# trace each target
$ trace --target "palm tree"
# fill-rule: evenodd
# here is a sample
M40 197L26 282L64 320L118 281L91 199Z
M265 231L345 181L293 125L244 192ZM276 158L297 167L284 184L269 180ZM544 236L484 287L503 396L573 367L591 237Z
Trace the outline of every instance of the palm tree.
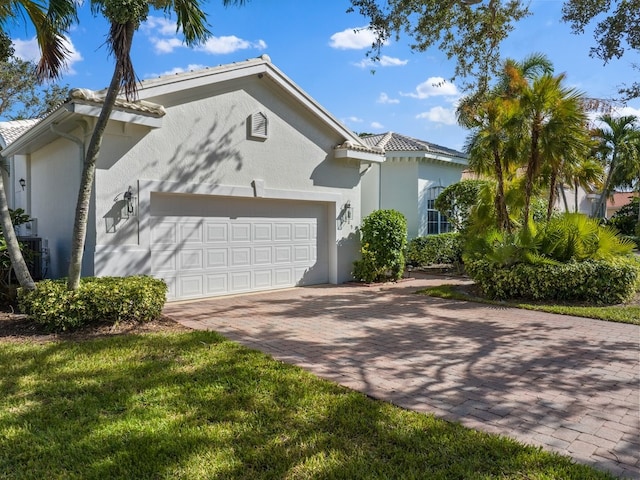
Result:
M151 7L176 14L178 30L182 31L186 45L193 46L205 41L211 35L206 26L206 15L200 6L201 0L160 0L152 2L145 0L136 0L124 3L111 0L92 0L91 7L93 12L102 14L110 23L110 28L106 42L110 53L115 59L114 71L103 101L101 112L96 122L85 156L76 209L71 249L71 254L67 287L71 290L77 289L80 282L82 260L89 212L89 206L96 166L104 133L110 116L121 88L128 100L133 100L137 92L137 82L130 54L134 33L145 20ZM244 4L244 0L223 0L224 6Z
M578 203L578 193L580 188L588 192L596 188L602 188L604 172L602 163L593 158L581 158L577 163L570 163L563 166L562 175L563 183L573 186L574 200L573 212L577 213L579 208ZM569 208L565 197L565 210L569 212ZM562 189L563 194L564 196L564 189Z
M36 36L41 53L41 57L38 63L37 72L39 78L57 78L65 64L69 52L64 45L64 35L73 22L77 21L76 10L76 5L73 0L51 0L47 11L44 10L41 4L28 0L0 0L0 28L8 21L23 18L24 11L35 29ZM7 250L17 279L21 287L27 290L34 290L36 286L23 257L10 216L4 182L0 178L0 221L7 246ZM7 53L12 52L9 46ZM5 39L9 38L2 32Z
M582 94L574 89L563 87L564 73L556 76L544 74L522 88L518 96L519 105L516 117L519 124L528 131L528 144L525 151L527 159L525 173L523 222L526 227L530 218L530 205L535 183L545 162L552 162L563 156L566 151L580 150L579 142L584 138L583 132L587 123L587 118L583 108ZM557 167L554 173L557 178Z
M537 76L553 73L553 67L548 58L541 54L532 54L520 62L510 59L506 59L495 87L486 94L480 93L466 97L460 103L456 113L458 122L462 126L472 129L472 133L467 140L466 148L472 170L494 176L497 182L494 202L498 229L511 231L513 225L509 215L506 199L505 182L505 175L517 167L521 141L524 133L519 125L513 121L516 113L518 95Z
M614 118L609 113L598 117L605 126L594 130L593 135L595 139L599 141L599 154L607 170L607 174L602 191L595 208L594 215L599 216L603 215L605 201L618 186L631 186L636 182L640 182L640 134L640 127L636 116L631 115Z

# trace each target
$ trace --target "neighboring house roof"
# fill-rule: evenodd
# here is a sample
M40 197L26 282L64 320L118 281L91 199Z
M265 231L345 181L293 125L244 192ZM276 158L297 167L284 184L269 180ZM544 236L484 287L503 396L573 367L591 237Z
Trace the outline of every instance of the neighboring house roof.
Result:
M458 164L467 165L467 156L462 152L435 144L430 142L391 132L362 137L362 139L367 145L384 149L388 158L421 158Z
M632 198L640 196L640 194L636 192L615 192L611 197L607 199L607 208L619 208L626 205L630 204Z
M384 162L383 151L362 141L359 137L340 122L276 67L272 63L267 54L260 57L244 61L186 72L162 76L140 82L138 89L138 100L132 102L119 98L110 119L145 124L151 127L157 127L161 124L152 120L161 118L164 114L163 102L173 93L210 86L220 83L253 76L265 81L272 81L343 138L343 142L335 148L336 158L352 158L363 161L374 162ZM33 140L41 137L39 144L49 141L56 132L51 129L50 124L60 131L61 120L57 117L67 117L69 112L98 117L107 90L94 91L83 89L76 89L71 92L69 99L46 117L39 126L25 132L13 141L16 145L3 153L7 156L17 153L27 153L34 149ZM77 120L74 126L68 126L66 130L77 128Z
M0 148L6 147L21 135L40 121L42 119L29 119L27 120L17 120L4 122L0 122Z

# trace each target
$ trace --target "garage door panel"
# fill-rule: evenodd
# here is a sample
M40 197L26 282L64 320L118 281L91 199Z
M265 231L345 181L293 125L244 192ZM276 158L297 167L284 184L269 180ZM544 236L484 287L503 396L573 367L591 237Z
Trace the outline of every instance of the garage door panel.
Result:
M205 237L205 241L207 244L218 243L227 243L228 239L228 224L224 223L213 223L207 222L205 230L206 234Z
M228 266L228 248L208 248L206 254L206 262L205 267L206 269L227 268Z
M203 286L203 275L187 275L183 276L177 277L178 293L181 298L194 297L198 297L204 295Z
M227 273L222 273L218 274L208 274L206 280L207 289L206 292L209 295L223 294L228 292L228 277Z
M202 249L196 249L194 250L187 249L181 250L178 254L179 262L178 266L178 270L202 270L204 266L203 263L203 253Z
M176 222L158 222L152 230L152 237L151 239L152 245L172 245L176 244L177 240L176 231Z
M268 223L260 223L258 224L254 224L253 240L256 242L272 242L272 224Z
M188 223L184 223L179 225L179 242L183 244L203 244L203 227L202 223L196 222L192 223L190 222Z
M251 288L251 271L243 271L239 272L230 272L229 276L230 280L230 288L231 292L236 292L249 291Z
M231 242L247 242L251 241L251 225L248 223L242 223L240 224L231 224Z
M270 200L264 199L235 199L211 197L206 201L197 195L152 194L151 238L151 256L152 274L165 279L169 286L168 296L170 300L229 294L328 282L328 237L326 231L328 226L327 207L321 203ZM214 212L209 216L195 216L195 206L188 204L194 201L201 206L200 212ZM154 199L162 197L162 206L154 206ZM219 214L227 210L227 216ZM192 214L181 214L183 210Z
M268 265L272 264L272 246L257 246L253 248L254 259L253 257L253 265Z
M254 271L253 276L253 287L257 289L264 289L272 286L273 282L273 273L271 269L266 270L258 270Z
M175 253L173 249L161 251L156 251L152 252L151 259L152 271L157 272L176 272L176 257Z
M231 248L231 257L230 267L243 267L251 265L251 249L248 247L241 248Z
M292 231L291 224L276 224L275 227L274 237L273 240L276 241L284 241L288 242L292 240Z

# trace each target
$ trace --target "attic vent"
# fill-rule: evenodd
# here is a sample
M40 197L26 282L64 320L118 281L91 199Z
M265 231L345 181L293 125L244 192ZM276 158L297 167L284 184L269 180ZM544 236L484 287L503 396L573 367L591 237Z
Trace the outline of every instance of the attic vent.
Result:
M248 132L250 138L263 140L268 137L268 119L266 115L262 112L258 112L249 116L248 123Z

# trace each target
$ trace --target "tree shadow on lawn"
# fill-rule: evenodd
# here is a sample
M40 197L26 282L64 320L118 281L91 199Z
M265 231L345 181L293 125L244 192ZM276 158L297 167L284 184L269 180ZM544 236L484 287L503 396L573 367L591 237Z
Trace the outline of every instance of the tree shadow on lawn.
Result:
M590 433L623 417L637 415L640 381L637 376L638 358L637 326L617 324L407 294L404 288L382 290L374 289L344 290L335 287L331 289L315 288L304 296L270 294L249 299L228 299L207 303L207 308L200 306L200 319L224 335L270 354L282 360L300 365L323 377L409 408L434 412L446 418L515 434L517 438L545 442L539 436L540 426ZM640 441L630 425L625 439L602 455L633 463ZM597 338L587 336L578 326L587 325L597 332ZM619 329L628 334L611 334Z
M584 478L600 478L565 459L537 455L537 449L520 447L509 440L472 431L423 415L416 415L327 382L254 351L248 350L209 331L175 335L134 335L78 342L61 342L37 345L11 344L0 352L0 366L5 373L0 381L0 476L7 478L341 478L470 478L484 475L520 477L535 471Z

